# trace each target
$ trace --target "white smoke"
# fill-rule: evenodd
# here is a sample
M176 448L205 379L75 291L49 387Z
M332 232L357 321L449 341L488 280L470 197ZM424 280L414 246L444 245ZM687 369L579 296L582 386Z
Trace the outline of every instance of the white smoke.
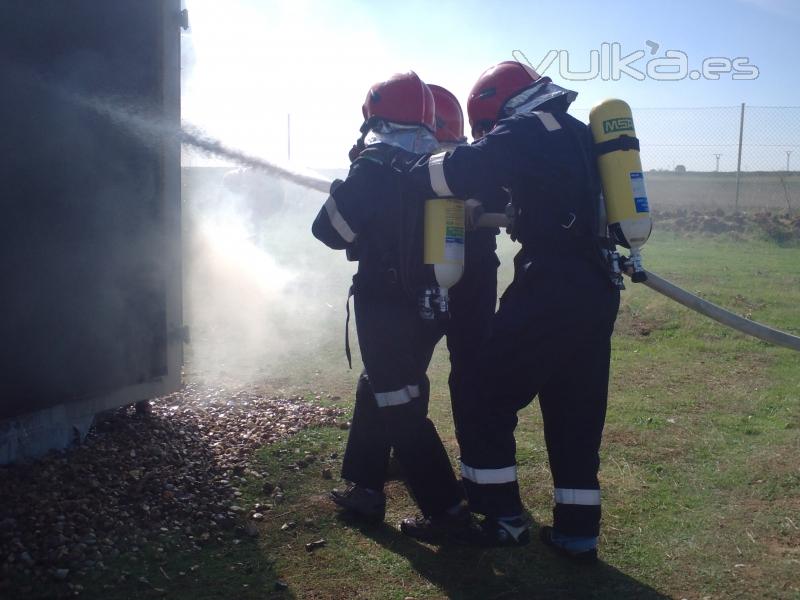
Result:
M337 253L332 252L311 236L310 225L326 196L254 172L248 177L261 185L238 194L222 183L223 169L184 168L185 321L189 325L192 339L186 354L187 372L192 376L217 383L233 385L276 379L326 352L331 354L339 369L346 369L346 362L341 352L347 288L354 266Z

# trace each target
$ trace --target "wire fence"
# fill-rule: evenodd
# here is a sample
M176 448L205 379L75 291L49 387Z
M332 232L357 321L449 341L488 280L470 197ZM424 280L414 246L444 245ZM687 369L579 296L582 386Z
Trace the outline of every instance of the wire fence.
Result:
M726 107L674 108L634 108L633 113L637 136L640 140L643 167L647 174L648 188L656 206L692 205L705 208L746 209L756 208L797 210L800 205L800 107L773 107L741 105ZM576 117L588 122L589 109L570 110Z

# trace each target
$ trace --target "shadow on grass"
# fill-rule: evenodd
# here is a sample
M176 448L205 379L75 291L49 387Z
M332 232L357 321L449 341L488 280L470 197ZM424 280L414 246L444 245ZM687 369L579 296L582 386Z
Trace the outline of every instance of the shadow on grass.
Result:
M359 528L363 534L394 553L404 557L421 576L439 588L451 599L470 599L493 600L524 598L606 598L667 599L665 595L602 562L592 566L575 566L554 555L537 540L525 547L488 549L457 545L444 545L437 548L416 542L385 523L378 526L364 526Z

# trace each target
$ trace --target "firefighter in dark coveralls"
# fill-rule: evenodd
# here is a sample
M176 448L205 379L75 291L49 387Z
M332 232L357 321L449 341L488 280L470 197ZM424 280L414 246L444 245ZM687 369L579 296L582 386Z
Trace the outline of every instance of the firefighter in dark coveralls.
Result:
M410 181L422 194L468 198L501 186L510 190L513 213L513 235L523 246L515 259L515 279L503 295L486 349L480 413L461 422L475 429L462 437L461 452L462 478L471 510L487 516L480 525L485 535L497 542L517 546L530 538L517 483L514 431L518 412L538 395L554 488L553 526L540 528L542 542L578 562L595 562L601 510L598 479L599 449L606 410L610 355L610 339L619 304L619 292L611 281L604 257L608 242L601 209L601 190L589 128L565 112L577 94L562 88L517 62L506 60L483 73L469 94L468 115L477 142L445 154L421 157L405 167Z
M430 89L414 72L407 72L371 86L364 104L363 149L355 158L345 181L332 184L331 194L312 225L313 235L333 249L346 249L350 258L359 262L352 288L357 332L364 368L357 385L355 406L342 475L359 485L340 494L340 503L348 503L382 519L385 501L382 491L389 446L393 448L406 476L406 481L421 510L423 516L405 520L401 528L408 533L420 526L427 535L438 531L436 525L469 521L469 513L463 502L463 495L435 426L427 417L429 386L426 371L441 330L429 326L419 317L416 294L416 266L423 263L410 242L418 234L425 197L402 189L402 173L392 165L401 156L410 157L436 149L434 103ZM373 455L376 446L380 454Z
M450 291L450 319L432 333L430 340L434 344L442 334L446 335L451 364L449 380L452 408L458 438L462 429L459 424L461 414L476 414L472 407L479 399L477 383L480 371L481 350L488 337L497 297L497 269L499 262L495 253L497 229L484 228L467 231L466 243L465 270L463 277ZM342 476L352 483L346 490L333 490L331 496L334 502L359 516L369 519L383 520L385 507L384 485L390 448L376 411L368 411L359 411L358 418L353 420L343 461ZM463 112L453 93L439 86L429 85L435 104L435 134L440 150L451 150L466 143ZM492 196L482 198L482 211L502 212L507 204L507 194L499 187Z

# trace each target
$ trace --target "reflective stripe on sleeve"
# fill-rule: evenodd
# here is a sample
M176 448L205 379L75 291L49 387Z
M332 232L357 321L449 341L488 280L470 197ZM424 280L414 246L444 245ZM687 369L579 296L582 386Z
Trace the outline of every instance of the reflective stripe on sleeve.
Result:
M462 477L478 484L496 484L511 483L517 481L517 470L515 465L494 469L480 469L471 467L461 462L461 469Z
M552 132L561 129L561 126L555 117L551 113L545 112L534 111L534 113L539 119L548 131Z
M382 408L386 407L402 405L411 402L413 398L418 398L420 395L418 386L413 385L411 386L407 386L398 390L386 392L375 392L375 396L378 406Z
M333 227L336 231L346 243L352 243L355 239L356 235L340 213L338 209L337 205L333 196L329 196L325 204L325 208L330 222Z
M601 502L600 490L594 489L577 489L555 488L554 493L555 503L560 504L594 506L599 506Z
M443 161L447 155L447 151L434 155L429 158L428 164L431 186L437 196L444 197L454 196L448 185L445 177Z

